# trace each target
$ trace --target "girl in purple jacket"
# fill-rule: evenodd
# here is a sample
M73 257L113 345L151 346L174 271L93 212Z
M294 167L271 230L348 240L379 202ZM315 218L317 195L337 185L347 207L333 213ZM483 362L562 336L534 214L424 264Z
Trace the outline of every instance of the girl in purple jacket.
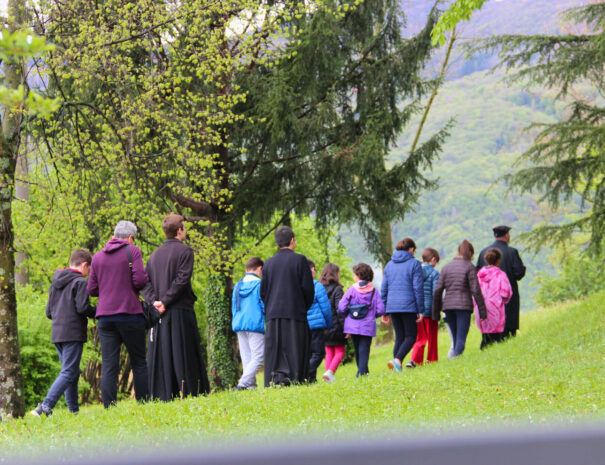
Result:
M355 284L347 289L338 306L338 311L347 315L344 324L344 333L352 338L355 351L355 358L358 369L357 377L369 374L368 363L372 338L376 336L376 319L385 313L384 305L378 291L372 286L373 271L369 264L359 263L353 267Z

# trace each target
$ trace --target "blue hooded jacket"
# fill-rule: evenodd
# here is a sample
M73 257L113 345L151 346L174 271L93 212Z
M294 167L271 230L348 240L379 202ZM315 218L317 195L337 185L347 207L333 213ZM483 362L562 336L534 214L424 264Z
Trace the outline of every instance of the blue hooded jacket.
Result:
M330 303L324 286L318 281L314 279L314 284L315 294L313 302L307 313L307 319L310 330L325 329L331 328L332 324L332 312Z
M423 262L422 266L422 270L424 282L424 312L423 314L425 318L432 318L432 306L433 296L439 277L439 272L431 265Z
M264 304L260 296L260 286L261 280L255 273L246 273L244 277L237 283L234 289L232 297L232 328L234 332L245 331L265 333L265 309Z
M381 296L385 306L387 314L404 312L420 314L424 313L424 297L423 292L424 284L423 275L420 262L414 258L410 252L398 250L392 256L391 261L385 266L381 289Z

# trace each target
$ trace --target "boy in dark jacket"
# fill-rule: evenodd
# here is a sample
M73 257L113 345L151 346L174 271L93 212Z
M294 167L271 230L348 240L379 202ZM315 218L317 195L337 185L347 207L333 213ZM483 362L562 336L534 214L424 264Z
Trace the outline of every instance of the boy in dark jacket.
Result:
M90 303L86 277L89 273L92 257L89 251L82 249L77 249L70 255L70 268L60 269L55 272L49 292L49 297L46 309L46 316L52 320L51 342L55 344L61 364L61 371L49 390L45 399L31 413L36 416L51 415L53 408L63 393L70 413L77 414L79 410L78 397L78 381L80 373L79 367L84 344L87 338L87 317L94 318L96 309Z

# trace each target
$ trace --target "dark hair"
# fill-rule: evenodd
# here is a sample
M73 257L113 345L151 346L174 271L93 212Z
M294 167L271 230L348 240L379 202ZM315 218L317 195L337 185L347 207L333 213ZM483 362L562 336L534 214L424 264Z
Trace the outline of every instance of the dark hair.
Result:
M408 251L411 249L416 249L416 245L414 241L410 238L405 238L398 242L396 246L396 250Z
M319 282L325 285L333 283L340 285L339 278L339 274L340 270L339 266L333 263L328 263L324 266Z
M439 262L440 260L440 256L437 250L432 248L425 248L422 253L422 256L423 262L428 263L434 258Z
M371 266L365 263L360 263L353 266L352 269L354 273L360 280L365 281L372 282L374 273Z
M307 262L310 268L316 268L316 266L313 260L309 259L310 258L307 258Z
M293 230L288 226L280 226L275 233L275 240L279 248L287 247L290 245L291 241L295 236Z
M249 259L248 259L245 265L246 269L246 271L250 270L254 270L260 267L264 266L264 264L263 260L259 257L254 256Z
M85 249L76 249L71 253L69 262L71 267L77 267L84 263L91 264L92 256L90 252Z
M494 266L498 264L502 257L502 253L496 248L491 248L486 251L484 255L484 259L488 265Z
M458 248L458 253L465 259L469 261L472 259L474 252L474 247L468 240L464 239Z
M184 229L184 220L183 216L176 214L171 214L164 218L162 224L162 228L165 234L167 239L175 238L179 229Z

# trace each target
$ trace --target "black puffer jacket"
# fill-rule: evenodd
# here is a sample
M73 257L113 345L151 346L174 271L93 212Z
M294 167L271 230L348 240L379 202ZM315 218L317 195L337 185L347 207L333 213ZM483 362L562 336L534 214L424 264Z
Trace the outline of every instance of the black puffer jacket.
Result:
M96 309L90 303L87 287L87 281L82 274L75 270L69 268L56 270L49 292L49 297L46 309L46 316L52 320L51 343L72 342L86 342L87 336L87 317L94 318Z
M331 306L332 314L332 325L326 334L325 345L332 346L341 345L345 345L346 341L343 330L344 328L344 321L347 315L338 312L338 305L344 293L341 285L334 283L330 283L324 286Z

